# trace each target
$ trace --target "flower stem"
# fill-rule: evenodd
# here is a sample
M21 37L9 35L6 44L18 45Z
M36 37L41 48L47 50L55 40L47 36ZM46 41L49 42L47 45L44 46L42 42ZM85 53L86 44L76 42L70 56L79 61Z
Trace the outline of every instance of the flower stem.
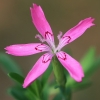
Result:
M52 66L53 64L53 69L56 80L56 81L61 92L64 98L64 100L68 100L66 94L66 86L65 88L66 81L66 77L64 73L64 68L63 67L58 60L57 57L53 57Z
M65 87L66 79L64 72L64 68L63 67L58 60L57 57L54 56L53 59L52 63L53 67L54 74L56 79L56 81L59 87L60 86Z

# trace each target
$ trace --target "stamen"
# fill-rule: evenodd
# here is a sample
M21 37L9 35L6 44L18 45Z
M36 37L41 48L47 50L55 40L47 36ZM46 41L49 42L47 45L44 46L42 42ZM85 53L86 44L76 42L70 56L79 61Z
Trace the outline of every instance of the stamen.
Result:
M50 45L48 46L47 47L42 44L37 46L36 48L35 46L35 50L42 51L40 52L44 51L48 51L52 53L52 49L54 52L55 47L53 34L51 34L51 33L47 31L46 33L45 31L45 37L44 38L40 35L38 34L34 37L36 38L40 38L38 39L42 42L46 42Z
M45 39L40 35L38 34L34 37L37 38L42 42L45 42Z
M63 37L59 40L59 44L57 48L59 50L66 45L69 44L69 43L71 39L71 37L69 36L65 36Z
M63 34L61 31L60 31L57 37L58 39L59 40L60 40Z

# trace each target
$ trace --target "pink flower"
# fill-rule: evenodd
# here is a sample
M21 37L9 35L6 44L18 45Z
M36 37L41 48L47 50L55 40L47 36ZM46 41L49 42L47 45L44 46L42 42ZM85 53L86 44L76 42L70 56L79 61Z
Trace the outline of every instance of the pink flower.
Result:
M58 36L59 42L58 46L55 46L54 37L52 30L49 24L46 19L43 11L41 7L36 5L37 4L33 4L33 9L32 7L30 8L31 12L32 20L34 25L41 35L36 35L36 38L39 38L42 43L37 43L21 44L14 45L8 46L5 49L7 50L6 53L16 56L26 56L42 52L47 52L39 58L39 59L35 64L26 77L24 81L23 86L25 88L41 75L45 72L49 65L52 59L52 57L56 55L58 59L60 62L69 73L72 78L78 82L80 82L82 81L82 77L84 77L84 73L81 66L79 62L76 61L76 60L66 53L60 50L64 47L64 46L70 43L82 35L86 30L95 24L92 23L94 20L95 19L90 17L80 21L77 25L69 30L68 30L63 36L61 32ZM49 45L43 44L43 42L47 42L48 44Z

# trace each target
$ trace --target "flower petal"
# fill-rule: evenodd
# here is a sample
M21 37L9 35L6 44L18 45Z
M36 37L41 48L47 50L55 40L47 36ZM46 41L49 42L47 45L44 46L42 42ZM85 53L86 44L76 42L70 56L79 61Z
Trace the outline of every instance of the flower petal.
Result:
M72 28L63 35L60 41L59 46L60 49L66 45L67 44L68 44L76 39L82 35L86 30L87 29L94 25L92 22L94 21L94 18L88 17L90 18L87 18L83 20L80 21L76 26Z
M52 57L52 55L48 53L47 53L43 55L39 58L39 59L35 64L26 77L24 81L23 86L25 88L30 84L41 75L45 72L49 65L51 61Z
M78 62L73 58L66 53L62 51L61 51L56 54L58 59L64 67L67 71L68 70L69 73L72 78L78 82L81 82L82 81L82 77L84 77L84 73L82 68L80 64L78 63L80 62Z
M30 43L28 44L21 44L11 45L6 47L5 50L7 50L6 53L16 56L26 56L38 53L46 51L49 51L49 47L47 45L39 43Z
M43 11L41 7L42 6L38 6L35 4L33 4L33 9L31 6L30 8L31 12L32 20L36 28L43 37L45 38L46 31L47 32L51 33L49 34L53 34L53 33L49 24L47 21Z

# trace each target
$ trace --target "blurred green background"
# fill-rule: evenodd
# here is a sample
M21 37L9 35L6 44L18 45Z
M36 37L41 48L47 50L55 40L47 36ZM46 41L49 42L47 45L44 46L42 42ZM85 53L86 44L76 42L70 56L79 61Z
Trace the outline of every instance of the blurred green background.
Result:
M32 6L32 3L36 3L42 6L42 7L49 22L51 26L55 36L60 32L58 31L66 32L66 31L74 26L81 20L88 17L94 17L95 19L95 26L87 30L83 36L79 38L75 41L68 45L67 47L71 48L71 49L73 53L73 57L79 61L80 59L88 49L91 46L96 46L97 54L98 55L100 55L100 0L0 0L0 51L4 52L4 48L9 45L14 44L26 43L39 42L38 39L36 39L34 38L36 34L39 34L32 23L32 20L30 15L30 11L29 7ZM74 93L73 96L72 100L100 100L100 79L99 75L100 71L99 69L91 78L92 82L93 80L93 85L89 88L85 90L78 92ZM41 54L37 54L39 55L35 55L24 57L17 57L11 56L21 67L26 76L27 73ZM4 72L0 69L0 100L12 100L14 99L6 94L6 89L13 84Z

